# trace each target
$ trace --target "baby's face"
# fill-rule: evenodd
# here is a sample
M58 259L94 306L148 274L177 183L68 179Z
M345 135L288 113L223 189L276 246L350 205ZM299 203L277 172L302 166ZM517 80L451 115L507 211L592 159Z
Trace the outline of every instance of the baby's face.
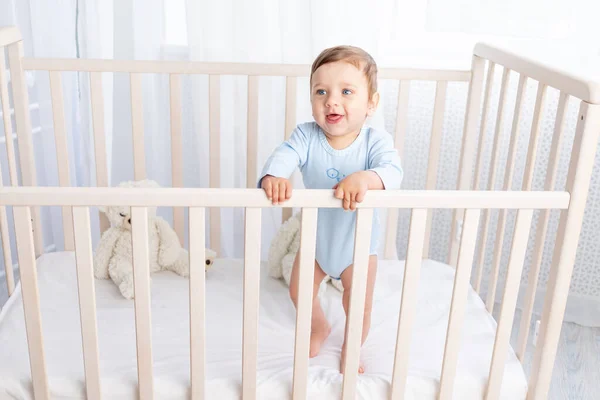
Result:
M321 65L312 76L311 99L313 116L318 125L331 137L339 137L349 135L358 134L367 117L375 111L378 95L376 94L370 99L367 79L363 72L351 64L342 61Z

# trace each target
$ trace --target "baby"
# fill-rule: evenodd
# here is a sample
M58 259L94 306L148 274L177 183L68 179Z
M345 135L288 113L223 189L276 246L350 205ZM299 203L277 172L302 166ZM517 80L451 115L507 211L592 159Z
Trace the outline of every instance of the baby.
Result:
M318 214L310 346L310 358L315 357L331 329L317 298L319 285L326 276L341 280L344 288L343 307L347 317L351 288L356 213L346 211L356 209L356 204L362 202L367 190L399 189L403 176L399 155L393 145L392 137L386 132L365 126L366 119L374 113L379 101L377 89L377 66L371 56L362 49L349 46L339 46L324 50L312 64L310 79L312 114L315 121L298 125L289 139L274 150L263 168L258 184L274 204L281 204L292 196L292 186L288 179L296 167L300 168L306 189L332 189L334 196L342 201L342 208L319 209ZM377 250L379 242L379 221L375 210L371 237L367 287L362 334L362 344L366 339L369 331L373 294L377 264ZM290 282L290 298L297 309L299 258L297 254L293 267ZM343 374L346 347L344 339L340 369ZM358 373L363 373L364 369L361 363Z

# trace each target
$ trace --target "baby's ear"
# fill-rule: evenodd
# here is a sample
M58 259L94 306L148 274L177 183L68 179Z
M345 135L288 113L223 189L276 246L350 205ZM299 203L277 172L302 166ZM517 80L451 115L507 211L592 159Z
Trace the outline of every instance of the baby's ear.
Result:
M380 99L380 95L379 92L375 92L371 97L370 101L369 99L367 114L369 117L374 115L375 111L376 111L379 104Z

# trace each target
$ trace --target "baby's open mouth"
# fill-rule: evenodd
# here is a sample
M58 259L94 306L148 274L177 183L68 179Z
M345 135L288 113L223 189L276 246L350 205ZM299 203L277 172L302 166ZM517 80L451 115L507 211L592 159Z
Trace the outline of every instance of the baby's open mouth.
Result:
M330 123L334 124L340 121L343 117L343 115L339 114L328 114L326 117L327 122Z

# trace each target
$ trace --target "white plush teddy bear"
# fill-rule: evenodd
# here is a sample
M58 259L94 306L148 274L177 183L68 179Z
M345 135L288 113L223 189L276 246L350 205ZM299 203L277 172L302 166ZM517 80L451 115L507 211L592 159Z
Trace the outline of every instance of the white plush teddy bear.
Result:
M274 278L279 279L283 278L288 286L290 281L291 273L295 257L300 247L300 214L296 214L284 222L273 239L270 246L268 258L268 263L269 275ZM319 291L320 295L325 288L325 284L329 282L338 290L343 291L343 286L340 280L332 279L327 275L321 284Z
M132 227L131 222L130 207L112 207L99 207L109 219L111 226L108 230L104 232L96 249L93 260L95 277L101 279L112 279L124 297L131 300L134 296L131 232ZM150 274L161 270L170 271L185 277L189 276L189 260L188 251L181 247L178 237L172 228L163 218L156 216L156 208L148 207L149 254ZM148 180L122 182L119 187L154 188L161 187L154 181ZM205 271L210 268L216 255L214 251L206 249Z

